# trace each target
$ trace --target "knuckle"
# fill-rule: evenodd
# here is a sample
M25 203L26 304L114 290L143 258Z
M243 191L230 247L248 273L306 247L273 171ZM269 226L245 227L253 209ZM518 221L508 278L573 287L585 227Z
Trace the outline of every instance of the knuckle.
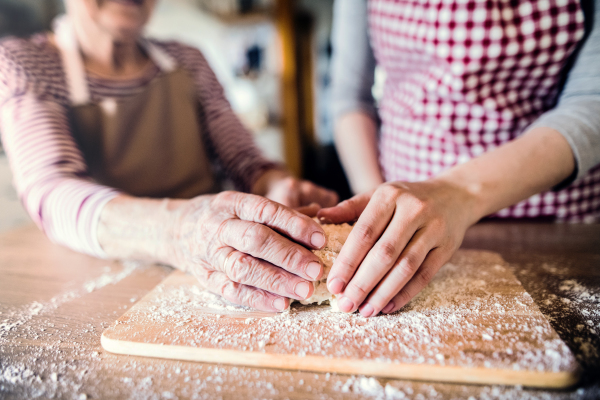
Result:
M375 232L373 228L368 224L356 224L352 230L353 233L356 232L355 234L357 235L359 240L364 241L371 241L376 238L375 237Z
M224 281L218 289L218 293L227 300L232 302L238 304L240 303L239 296L240 288L241 290L240 284L230 281Z
M291 281L284 273L280 272L273 272L275 273L265 274L262 280L262 284L260 287L273 293L283 294L284 293L293 293L293 285Z
M244 253L236 252L236 254L230 256L231 260L230 264L225 266L225 272L229 279L235 282L243 283L248 281L248 275L252 273L252 266L254 259L250 256Z
M416 216L422 216L428 213L430 209L428 201L422 199L415 196L411 196L410 201L410 205L411 209Z
M336 270L341 271L341 272L346 274L350 273L350 275L354 273L355 269L356 269L349 259L343 256L338 256L334 261Z
M381 198L385 201L392 201L394 200L400 195L401 191L399 188L393 185L389 184L384 184L378 188L376 192L377 196Z
M412 273L418 269L420 265L420 258L416 253L412 252L407 252L404 256L404 262L405 268Z
M263 250L266 245L268 241L268 235L265 231L263 226L259 224L252 224L245 229L241 236L241 242L242 250L250 251L255 250Z
M386 242L377 245L375 252L375 257L377 262L381 264L386 265L392 264L397 260L396 247L392 243Z
M284 221L284 225L287 231L289 231L294 238L299 238L307 233L312 230L309 223L304 218L294 217L292 216Z
M368 290L367 290L363 288L359 285L355 283L351 282L350 282L346 288L344 292L345 293L356 295L358 295L354 297L358 297L362 299L366 298L369 293Z
M210 228L206 231L210 232L214 232L214 237L217 238L219 242L223 242L225 240L223 240L227 235L229 228L229 224L230 220L229 219L225 219L221 221L211 227L215 229L210 229Z
M414 278L419 288L422 288L428 285L435 275L436 271L434 269L430 268L424 268L420 270L419 270Z
M301 253L297 251L291 246L285 248L282 250L283 254L281 258L281 267L287 270L295 270L293 271L299 270L304 258Z
M271 201L267 199L261 199L255 207L256 215L257 219L262 222L270 222L276 220L279 214L280 207L276 203Z
M256 309L260 309L264 308L267 303L267 295L264 291L260 290L252 290L248 292L245 298L245 304L250 307Z

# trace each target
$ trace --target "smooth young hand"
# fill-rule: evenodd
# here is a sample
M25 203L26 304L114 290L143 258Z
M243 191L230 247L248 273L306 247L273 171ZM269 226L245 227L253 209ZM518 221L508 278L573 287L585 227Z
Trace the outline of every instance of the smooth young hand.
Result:
M343 312L353 312L358 308L364 317L374 316L381 312L390 313L399 309L409 302L417 293L427 285L439 269L452 255L460 245L466 230L474 222L470 212L470 196L459 188L442 181L431 180L417 183L400 182L383 184L374 191L356 196L332 208L320 210L317 216L326 222L339 223L358 219L330 272L327 285L330 292L339 296L338 305Z

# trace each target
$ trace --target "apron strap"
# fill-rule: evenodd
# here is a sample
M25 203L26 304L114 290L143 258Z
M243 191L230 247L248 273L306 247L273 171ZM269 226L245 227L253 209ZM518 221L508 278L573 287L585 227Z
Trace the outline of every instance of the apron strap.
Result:
M53 25L57 45L61 54L65 71L66 81L69 92L71 102L73 106L79 106L90 102L90 94L86 78L84 64L79 49L74 29L70 21L66 15L61 15L54 20Z
M141 38L140 44L146 51L151 60L153 61L162 72L169 73L175 71L177 63L173 57L172 57L166 52L161 48L145 38Z
M79 106L91 103L91 97L86 77L85 69L77 41L75 31L72 23L67 15L61 15L56 18L53 23L53 28L55 35L57 45L61 54L65 71L67 85L72 106ZM140 44L146 51L150 58L162 72L168 73L173 72L177 67L177 61L161 48L145 38L141 38Z

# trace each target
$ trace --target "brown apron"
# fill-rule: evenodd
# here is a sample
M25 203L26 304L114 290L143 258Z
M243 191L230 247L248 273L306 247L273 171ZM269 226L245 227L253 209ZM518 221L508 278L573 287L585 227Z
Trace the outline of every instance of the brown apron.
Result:
M159 48L144 39L140 44L162 72L149 83L142 92L124 99L105 99L99 104L91 102L82 59L72 28L67 19L63 18L55 25L56 41L62 56L71 99L71 128L88 166L90 176L101 184L116 188L135 196L156 197L189 198L202 194L217 192L218 186L206 150L197 111L198 104L193 80L186 71L178 68L172 58Z

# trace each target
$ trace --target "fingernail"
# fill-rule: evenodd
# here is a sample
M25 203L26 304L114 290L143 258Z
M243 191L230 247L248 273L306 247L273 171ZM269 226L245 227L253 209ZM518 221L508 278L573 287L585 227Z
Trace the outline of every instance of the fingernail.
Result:
M394 307L395 306L393 302L389 302L387 306L383 308L381 312L383 313L387 313L391 312Z
M296 295L303 299L306 299L310 290L310 288L309 283L305 282L299 282L295 287L294 291Z
M342 292L345 286L345 284L342 280L338 278L335 278L328 282L327 286L329 291L333 294L338 294Z
M316 280L319 275L320 275L321 271L321 266L319 263L315 262L310 262L312 263L309 263L306 269L306 273L311 279Z
M331 224L332 222L329 218L320 216L318 216L319 222L322 224Z
M325 244L325 237L322 233L318 232L316 232L312 234L311 239L311 244L316 248L322 248Z
M274 300L273 304L274 308L280 311L281 311L285 310L286 306L285 304L285 300L281 298L278 298Z
M369 304L367 304L362 307L361 306L360 312L363 317L367 318L373 315L374 311L374 308Z
M343 297L339 300L338 305L339 309L344 312L351 312L354 308L354 304L350 299L346 297Z

